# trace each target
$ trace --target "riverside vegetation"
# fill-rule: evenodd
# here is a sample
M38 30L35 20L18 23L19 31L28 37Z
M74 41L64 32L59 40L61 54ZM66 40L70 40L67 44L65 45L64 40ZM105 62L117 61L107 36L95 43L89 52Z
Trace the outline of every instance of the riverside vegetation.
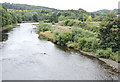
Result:
M120 49L120 30L120 17L117 18L114 13L111 13L107 15L107 16L104 20L100 22L82 21L77 21L72 19L67 19L61 23L61 21L55 24L56 23L52 23L54 22L48 23L40 22L38 28L38 33L40 33L40 35L45 37L49 40L50 40L59 45L66 46L70 48L76 48L85 51L93 53L97 55L98 57L111 59L119 63L120 63L119 56L120 52L119 48ZM70 26L72 28L65 30L66 26ZM64 29L61 28L63 27Z
M0 7L0 11L2 11L2 17L0 17L2 20L2 27L6 28L6 25L8 25L25 22L39 22L38 28L37 31L41 36L43 36L49 40L50 40L59 45L66 46L70 48L76 48L85 51L90 52L95 54L99 57L103 58L107 58L115 61L119 63L120 63L120 57L119 59L120 51L120 17L117 17L116 14L115 10L114 10L110 12L104 12L102 13L98 11L99 12L88 12L82 9L76 10L60 10L49 8L43 7L39 7L24 5L18 4L2 3L4 4Z

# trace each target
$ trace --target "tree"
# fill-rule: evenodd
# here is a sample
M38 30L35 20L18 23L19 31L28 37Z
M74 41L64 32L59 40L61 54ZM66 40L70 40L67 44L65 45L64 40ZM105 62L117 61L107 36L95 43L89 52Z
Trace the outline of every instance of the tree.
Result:
M54 21L56 24L58 21L58 17L56 13L54 13L50 16L49 21L52 22Z
M66 31L59 31L55 32L55 34L56 40L55 38L56 43L62 45L66 45L67 42L72 40L72 32Z
M111 13L107 15L109 16L104 20L102 22L100 25L100 32L99 36L100 40L101 48L106 49L109 47L109 48L113 48L111 49L115 52L119 50L120 48L119 44L120 46L120 17L117 18L115 14L113 13Z
M13 13L11 13L12 18L12 22L13 24L17 23L17 18L15 14Z
M22 17L19 15L17 15L17 22L20 23L22 22Z
M84 21L83 16L84 15L80 15L78 19L79 20L83 22Z
M91 23L92 21L92 17L90 16L89 15L88 19Z
M38 15L36 14L34 14L33 17L32 17L35 22L38 22Z

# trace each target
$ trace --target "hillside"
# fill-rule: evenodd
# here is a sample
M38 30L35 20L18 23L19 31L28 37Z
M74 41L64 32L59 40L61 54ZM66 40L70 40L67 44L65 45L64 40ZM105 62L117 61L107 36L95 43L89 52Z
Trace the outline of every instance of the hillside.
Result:
M112 10L104 9L103 10L99 10L94 12L95 13L109 13L113 12L117 13L120 12L120 8L119 10L117 9Z
M8 9L22 10L27 10L40 9L51 10L56 11L60 11L58 9L52 8L41 6L30 5L24 4L17 4L11 3L13 4L9 3L0 3L0 5L3 4L5 8L6 7ZM120 10L116 9L112 10L105 9L96 11L92 12L94 13L109 13L113 12L117 13L120 12Z
M57 11L57 9L45 7L41 6L37 6L24 4L15 4L11 3L13 4L7 3L0 3L1 4L2 4L8 9L23 10L27 10L38 9L44 9Z

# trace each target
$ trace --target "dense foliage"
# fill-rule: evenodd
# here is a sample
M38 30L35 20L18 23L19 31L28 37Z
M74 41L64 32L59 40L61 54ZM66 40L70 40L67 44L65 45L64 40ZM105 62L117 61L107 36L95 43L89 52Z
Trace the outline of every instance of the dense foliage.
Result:
M51 25L40 22L38 28L38 32L42 32L49 31L52 29L51 26Z
M108 14L108 17L101 23L100 28L100 35L99 33L100 42L101 46L100 47L104 49L111 48L113 48L111 49L115 52L119 50L120 48L119 44L120 46L120 17L118 18L116 17L114 13L112 13Z
M8 25L14 23L16 23L18 19L15 15L16 14L8 12L6 8L3 6L1 8L0 6L0 10L2 14L2 26Z
M40 6L29 5L23 4L16 4L4 3L0 3L1 4L5 6L5 7L9 9L20 10L27 10L40 9L45 9L56 10L57 12L57 9L51 8Z
M6 25L8 25L14 23L18 23L16 22L20 23L26 21L33 21L37 22L42 20L43 21L51 23L54 23L52 24L59 22L57 21L62 21L71 19L75 20L75 19L82 22L91 21L101 21L107 16L106 13L103 13L101 14L98 12L93 13L93 12L90 13L82 9L76 10L59 10L51 8L39 6L34 6L23 4L15 4L5 3L0 3L1 4L2 4L2 8L0 8L2 10L3 18L3 26ZM65 26L73 26L73 25L75 22L76 21L72 21L68 22L68 25L67 22L67 20ZM9 9L6 9L7 8ZM10 20L7 20L8 19ZM13 21L10 21L11 20ZM9 21L11 22L8 22Z
M111 13L106 15L108 16L101 22L94 22L86 21L82 22L84 21L79 21L68 19L63 22L63 27L66 26L72 26L72 29L67 30L59 29L51 29L51 30L54 34L55 37L52 41L59 45L63 45L72 48L76 48L81 50L90 52L95 53L98 57L107 58L111 59L117 62L120 62L118 54L119 56L120 52L120 46L119 48L120 42L120 26L119 21L120 23L120 17L116 17L115 13Z

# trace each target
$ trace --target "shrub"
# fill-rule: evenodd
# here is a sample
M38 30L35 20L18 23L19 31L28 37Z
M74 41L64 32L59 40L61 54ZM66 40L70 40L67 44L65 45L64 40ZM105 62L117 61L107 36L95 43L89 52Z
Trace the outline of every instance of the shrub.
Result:
M72 48L77 48L78 46L78 44L74 42L70 41L69 41L66 43L67 47Z
M119 51L120 49L120 45L119 47L120 43L120 17L116 17L115 13L112 13L108 14L108 17L100 23L100 28L99 37L101 41L101 48L106 49L110 47L111 47L114 52Z
M65 20L64 25L67 26L70 21L71 20Z
M57 19L60 21L66 20L65 19L65 17L63 16L61 16Z
M54 21L56 24L58 21L58 17L56 13L54 13L49 17L49 21L52 22Z
M55 25L55 23L56 22L52 21L52 25Z
M113 53L111 48L106 49L108 50L97 50L97 52L96 53L98 57L107 58L111 58L109 57L113 55Z
M55 34L56 40L55 40L57 44L64 45L66 45L67 42L72 40L72 33L69 31L57 31L53 34Z
M69 22L68 22L67 26L73 26L76 22L72 20Z
M111 59L119 63L120 63L120 55L119 57L120 51L115 52L113 55L110 55L110 59Z
M51 25L43 23L44 22L40 22L38 28L38 32L50 31L51 30L50 26L51 28Z
M76 23L76 26L83 28L87 27L87 24L84 22L78 22L80 23Z
M96 51L96 55L99 57L103 57L104 51L105 50L100 49Z
M90 31L82 29L83 28L75 27L74 27L70 30L72 31L73 41L77 42L80 37L82 38L83 37L90 38L91 37L97 40L97 35Z
M67 26L73 26L76 22L72 20L65 20L64 25Z
M79 47L77 48L81 49L85 48L86 40L84 37L83 38L79 38L78 41L78 43Z

